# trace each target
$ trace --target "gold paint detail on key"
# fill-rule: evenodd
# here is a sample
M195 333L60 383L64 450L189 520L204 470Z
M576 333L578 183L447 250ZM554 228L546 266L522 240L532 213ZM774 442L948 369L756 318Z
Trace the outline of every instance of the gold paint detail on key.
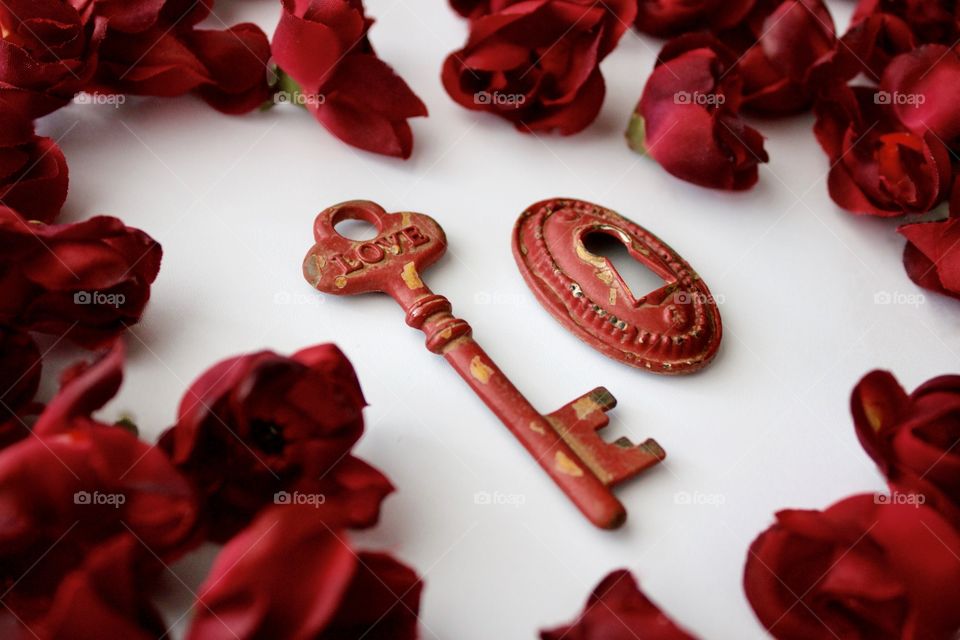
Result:
M578 420L582 420L601 408L598 404L590 395L585 396L573 403L572 407L577 415Z
M543 427L537 420L534 420L529 423L529 429L541 435L545 435L546 431Z
M494 371L494 369L488 365L482 360L481 356L477 355L470 361L470 372L472 376L482 384L487 384Z
M401 275L407 287L412 290L420 289L424 287L424 285L416 269L415 263L411 261L405 264Z
M555 455L555 466L556 470L567 475L578 477L583 476L583 471L580 466L561 451L557 451Z
M347 278L344 276L339 276L335 279L334 283L336 287L341 289L347 286Z

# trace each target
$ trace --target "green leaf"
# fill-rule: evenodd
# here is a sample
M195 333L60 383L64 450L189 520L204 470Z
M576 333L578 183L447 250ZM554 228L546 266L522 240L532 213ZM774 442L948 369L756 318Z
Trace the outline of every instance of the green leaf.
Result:
M627 130L625 134L627 139L628 146L634 151L641 154L646 154L645 137L645 123L643 117L638 113L632 113Z

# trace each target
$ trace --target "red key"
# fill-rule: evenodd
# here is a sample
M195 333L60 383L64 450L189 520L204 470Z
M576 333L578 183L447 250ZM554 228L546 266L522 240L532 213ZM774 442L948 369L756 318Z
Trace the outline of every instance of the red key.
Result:
M446 297L432 293L420 277L421 272L440 258L446 250L446 237L440 226L427 215L409 212L389 213L371 201L349 201L326 209L315 218L314 233L316 242L304 260L304 274L309 283L322 292L341 296L381 291L393 297L405 311L407 324L425 333L427 349L444 357L522 444L591 522L601 528L618 528L626 519L626 510L610 488L661 461L666 454L652 438L635 447L626 437L607 444L596 432L609 423L606 412L614 407L617 400L601 386L546 416L540 414L515 387L473 338L469 323L452 315L452 307ZM367 221L377 229L377 237L366 242L345 238L334 229L337 223L349 219Z

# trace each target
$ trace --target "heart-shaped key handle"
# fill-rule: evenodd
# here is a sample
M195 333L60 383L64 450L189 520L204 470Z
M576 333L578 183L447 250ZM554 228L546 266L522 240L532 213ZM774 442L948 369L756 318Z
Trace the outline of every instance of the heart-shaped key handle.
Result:
M315 245L309 251L304 262L304 276L317 289L327 294L348 295L372 292L382 292L394 295L398 286L413 290L422 287L419 277L421 271L438 260L446 251L446 237L441 227L427 215L411 212L389 213L372 201L357 200L342 203L326 209L317 216L314 226ZM375 227L377 234L372 240L356 240L345 237L336 230L336 225L345 220L366 221Z

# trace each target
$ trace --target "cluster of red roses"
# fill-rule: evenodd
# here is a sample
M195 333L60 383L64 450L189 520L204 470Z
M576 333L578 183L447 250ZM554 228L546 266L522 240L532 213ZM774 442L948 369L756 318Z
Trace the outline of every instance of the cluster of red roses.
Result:
M226 544L198 596L189 637L330 637L413 638L421 584L415 573L384 554L353 551L343 531L372 526L392 485L380 472L349 453L362 432L363 397L350 364L334 346L311 347L289 358L265 352L224 361L203 375L185 395L176 424L153 446L142 441L124 425L105 424L91 415L115 394L122 379L122 330L139 321L160 266L162 248L146 234L104 215L75 224L54 224L67 195L67 165L55 141L34 135L34 121L68 104L77 94L174 96L193 91L221 112L242 113L258 107L279 91L323 91L323 99L305 103L323 124L346 142L381 153L408 156L411 142L405 118L424 111L416 97L371 51L361 3L350 0L287 2L272 50L291 68L272 86L267 70L272 47L260 28L246 23L219 31L196 28L201 20L214 18L211 0L5 0L0 3L0 327L0 633L3 637L156 638L168 633L150 598L150 589L166 566L206 540ZM45 406L36 400L43 360L34 333L108 351L96 364L72 366L63 374L60 392ZM391 96L376 95L367 80L393 89Z
M219 30L197 28L200 21L220 20L213 11L213 0L6 0L0 7L0 128L2 200L32 217L47 221L58 210L66 191L66 171L62 156L52 143L33 137L32 121L66 105L80 91L103 95L120 94L171 97L194 92L223 113L242 114L262 106L281 90L298 92L284 97L309 109L334 134L349 143L374 152L408 157L412 142L406 119L427 114L424 105L373 51L366 34L373 21L365 16L361 0L283 0L282 16L272 43L258 26L246 23ZM275 71L269 67L271 55L283 70ZM278 87L276 73L288 82Z
M464 48L449 55L443 68L443 82L453 99L467 108L495 113L528 132L556 129L567 135L581 130L597 117L605 92L599 65L632 23L640 31L667 38L626 132L630 146L651 156L675 177L706 187L734 190L748 189L758 181L758 164L768 161L761 134L743 120L743 113L769 117L797 114L812 107L817 117L815 132L831 163L828 183L830 195L839 206L856 213L883 216L924 213L950 199L950 219L905 225L899 229L909 240L903 260L909 275L918 285L960 298L960 189L955 189L954 166L960 131L953 100L960 82L960 11L956 3L930 0L860 0L848 32L838 38L830 13L821 0L609 0L451 0L452 7L470 20L470 36ZM849 84L856 77L866 78L862 85Z
M359 637L394 640L415 637L421 584L415 573L386 554L353 551L344 530L372 526L378 519L381 501L393 488L378 470L350 454L363 429L363 397L351 365L334 345L308 348L288 358L267 351L226 360L206 371L183 396L176 424L165 432L156 446L143 442L123 424L105 424L90 415L114 396L122 380L123 349L119 341L94 365L76 365L65 373L61 390L37 417L29 437L0 449L0 585L3 591L0 625L4 638L158 638L168 632L151 601L151 588L167 565L206 540L225 543L198 594L188 638Z
M947 375L930 380L908 395L889 372L875 371L862 378L852 394L851 407L859 441L887 478L890 494L866 494L849 497L822 511L787 509L776 514L776 523L756 539L749 550L744 575L745 592L760 621L774 637L784 640L835 640L839 638L903 638L952 640L960 630L960 454L955 447L960 438L960 375ZM572 625L541 634L542 640L630 640L640 637L661 640L693 640L693 636L674 624L641 592L630 573L618 570L603 580L590 597L583 613Z
M246 23L223 30L197 29L198 22L213 15L211 0L141 0L129 3L106 0L6 0L0 4L0 284L0 359L6 365L1 376L11 390L0 397L0 441L10 441L25 435L18 422L37 410L32 401L40 377L39 352L28 331L67 337L87 347L100 347L140 317L160 265L161 249L148 235L113 218L99 216L78 224L52 225L66 198L68 182L67 164L55 141L34 134L34 120L68 104L78 92L172 96L195 91L214 107L230 114L258 108L276 89L268 84L267 66L272 48L260 28ZM274 46L295 77L329 93L328 99L315 112L320 120L346 141L387 153L409 155L410 135L404 117L394 116L406 91L408 108L417 99L371 52L365 36L369 24L358 1L339 0L319 4L287 2ZM395 96L386 115L367 94L369 87L350 85L374 74L378 85L392 79ZM330 55L320 60L309 47L293 45L304 39L298 28L325 29L328 39L308 38ZM362 129L363 140L352 139L350 132Z
M287 0L272 46L258 26L245 23L221 30L197 29L199 21L215 18L212 0L4 0L0 5L0 271L0 359L5 365L0 377L9 391L0 396L0 443L24 437L20 422L38 410L32 400L40 378L39 350L28 332L46 333L91 347L104 346L124 327L139 320L160 265L161 249L148 235L111 217L96 217L77 224L53 225L67 196L68 174L65 158L54 140L36 136L33 121L67 105L77 94L175 96L194 91L219 111L239 114L261 106L272 95L293 90L292 100L302 99L308 90L315 99L302 101L329 130L353 145L381 153L407 157L413 144L406 118L425 114L425 108L404 83L373 53L366 36L370 23L359 0L316 2ZM271 85L267 67L272 53L286 67L280 85Z

